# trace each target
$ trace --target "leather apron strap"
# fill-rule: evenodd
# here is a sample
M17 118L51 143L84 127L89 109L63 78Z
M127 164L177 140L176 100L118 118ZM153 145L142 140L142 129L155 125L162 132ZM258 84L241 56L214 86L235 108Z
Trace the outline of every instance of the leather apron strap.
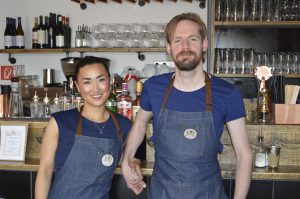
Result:
M108 110L113 122L115 127L117 131L117 135L119 140L122 140L122 133L120 129L120 127L118 123L116 118L112 112ZM79 115L77 123L76 135L81 135L82 133L82 116L83 106L81 106L80 109Z
M205 96L206 104L206 110L207 112L211 112L212 110L212 102L211 85L211 81L209 76L204 70L205 76L205 80L206 92ZM164 109L171 90L173 86L175 80L175 76L174 74L169 84L166 92L164 98L161 108L162 109Z

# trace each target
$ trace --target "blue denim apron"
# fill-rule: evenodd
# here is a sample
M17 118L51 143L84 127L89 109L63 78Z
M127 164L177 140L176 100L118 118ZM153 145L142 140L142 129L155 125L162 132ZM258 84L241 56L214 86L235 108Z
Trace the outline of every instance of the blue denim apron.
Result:
M155 151L155 160L153 174L151 179L149 195L151 199L227 199L223 186L219 164L217 158L218 149L217 151L218 142L214 126L212 111L211 88L211 82L207 73L205 73L206 97L206 111L202 112L182 112L165 109L165 105L174 82L174 76L171 81L166 92L159 116L156 134Z
M110 112L110 115L117 130L118 139L108 139L85 136L81 135L82 121L82 108L81 108L77 126L77 130L74 144L68 157L63 166L56 176L49 195L48 199L108 199L114 172L120 157L122 149L122 134L116 119L114 115Z

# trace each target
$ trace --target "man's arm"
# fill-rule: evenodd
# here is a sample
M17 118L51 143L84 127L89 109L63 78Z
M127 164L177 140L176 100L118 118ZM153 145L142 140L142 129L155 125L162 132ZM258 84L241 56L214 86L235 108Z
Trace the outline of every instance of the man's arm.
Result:
M127 184L127 187L133 190L135 194L138 194L142 192L143 188L147 187L146 186L145 182L143 182L143 177L140 166L140 162L138 160L134 159L135 154L139 146L142 142L146 134L148 123L152 117L152 112L146 111L141 108L140 108L137 115L136 119L127 137L125 145L125 149L123 153L123 158L122 162L121 167L122 174Z
M236 157L236 165L235 186L234 199L246 199L247 194L248 192L251 180L252 166L252 154L248 140L244 117L228 122L227 125L228 131L229 131L233 146Z

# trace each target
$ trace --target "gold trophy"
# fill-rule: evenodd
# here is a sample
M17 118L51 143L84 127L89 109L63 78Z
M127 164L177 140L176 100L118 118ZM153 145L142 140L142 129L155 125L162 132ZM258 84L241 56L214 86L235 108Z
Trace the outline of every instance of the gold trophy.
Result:
M255 74L257 78L259 83L258 98L257 113L257 117L258 121L264 123L268 123L272 121L272 108L271 103L269 90L267 89L266 82L272 75L271 70L272 69L266 66L258 66L260 67L256 67L256 69Z

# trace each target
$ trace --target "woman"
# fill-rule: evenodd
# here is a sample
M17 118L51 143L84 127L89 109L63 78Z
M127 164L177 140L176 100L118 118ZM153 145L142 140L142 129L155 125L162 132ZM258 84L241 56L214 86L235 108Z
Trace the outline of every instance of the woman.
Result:
M75 108L70 110L54 113L51 118L45 132L41 148L41 158L35 188L35 199L56 198L73 198L88 199L99 198L104 199L108 198L109 191L111 186L113 174L121 156L122 146L126 136L131 126L131 122L126 118L116 113L109 112L106 108L106 102L110 93L110 77L107 59L100 58L91 56L87 56L82 59L75 68L75 83L84 100L83 106L79 109ZM55 170L55 179L50 189L52 174Z

